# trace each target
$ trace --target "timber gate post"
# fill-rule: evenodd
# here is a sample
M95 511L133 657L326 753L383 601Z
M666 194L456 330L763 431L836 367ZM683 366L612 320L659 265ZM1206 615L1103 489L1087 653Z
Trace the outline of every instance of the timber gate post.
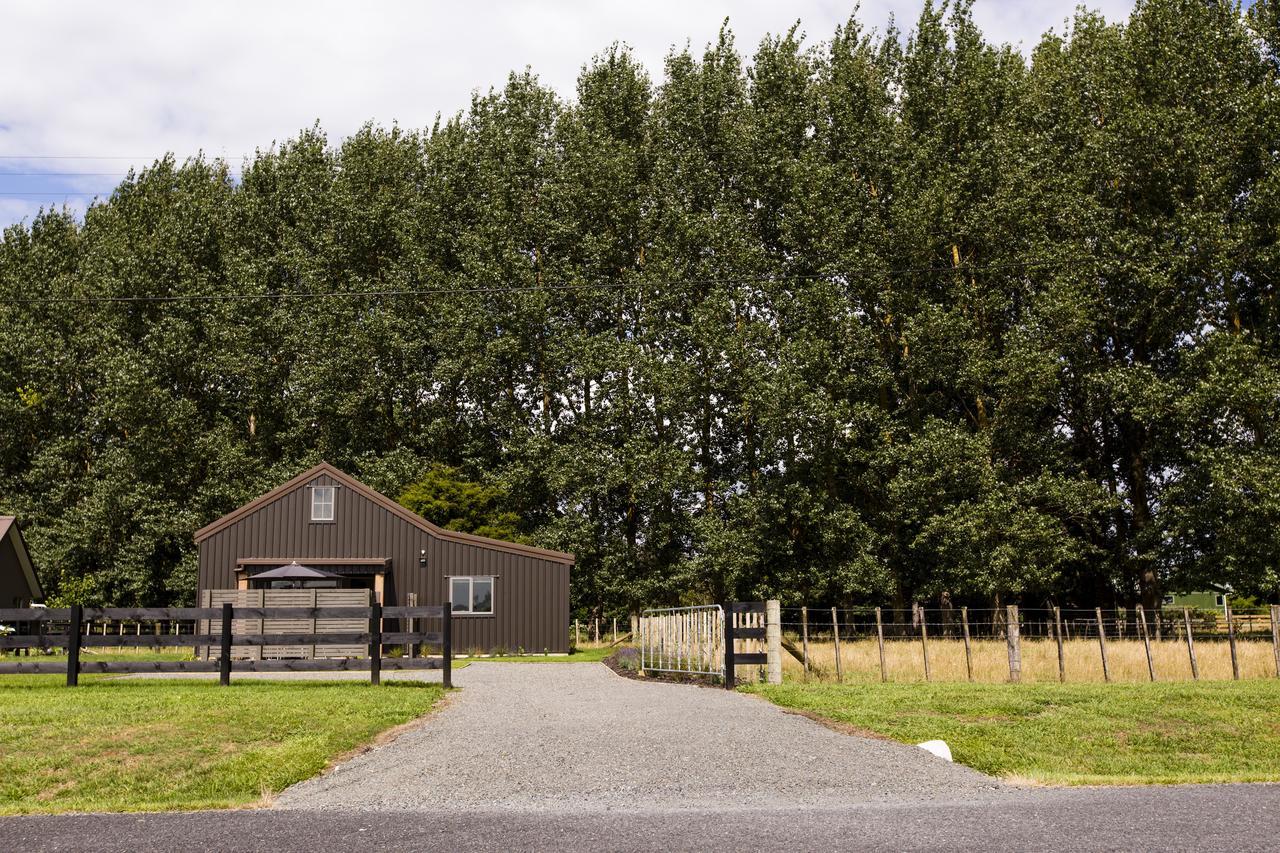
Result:
M735 689L736 665L734 621L733 617L734 613L733 602L725 602L722 606L724 622L724 653L725 657L724 670L724 684L726 689L731 690Z
M776 599L766 600L766 628L767 684L782 684L782 674L781 641L782 637L780 607L780 601Z

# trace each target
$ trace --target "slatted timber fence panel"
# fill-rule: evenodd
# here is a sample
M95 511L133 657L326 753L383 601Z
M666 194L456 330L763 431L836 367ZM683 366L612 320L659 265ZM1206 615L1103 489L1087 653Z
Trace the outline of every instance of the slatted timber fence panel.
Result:
M443 669L445 686L451 686L452 632L451 607L441 606L383 608L379 606L254 606L252 594L245 597L251 604L241 607L226 601L219 607L181 608L47 608L0 609L0 622L36 627L34 633L0 635L0 649L65 648L69 656L66 663L43 661L0 662L0 674L66 672L68 685L76 685L80 672L132 673L145 672L222 672L224 685L231 671L254 672L368 670L374 683L378 682L381 669ZM217 659L182 661L80 661L80 649L85 646L154 647L180 645L218 649ZM111 619L198 620L199 633L182 635L144 634L117 636L85 635L86 617ZM264 660L255 647L274 649L352 648L366 656ZM382 658L384 645L415 645L421 643L441 647L441 658ZM440 631L382 631L383 620L440 620ZM323 620L338 620L340 631L290 631L288 627L301 623L312 625Z

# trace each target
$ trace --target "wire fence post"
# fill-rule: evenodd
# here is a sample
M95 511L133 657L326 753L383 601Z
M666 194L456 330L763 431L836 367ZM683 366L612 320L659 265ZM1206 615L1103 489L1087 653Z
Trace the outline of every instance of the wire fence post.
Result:
M840 637L837 608L833 606L831 610L832 616L832 623L835 651L835 661L837 682L843 683Z
M875 607L875 614L880 668L881 682L887 681L883 625L882 620L882 612L880 607Z
M931 682L931 672L928 645L926 612L924 607L920 605L916 605L916 613L919 618L924 674L926 682Z
M1272 605L1269 610L1270 614L1270 623L1273 647L1273 654L1275 661L1276 677L1280 679L1280 605Z
M1107 654L1105 628L1101 607L1096 607L1096 615L1100 652L1105 682L1110 682L1111 678Z
M1186 641L1189 658L1193 680L1199 680L1199 675L1198 662L1195 649L1193 634L1193 626L1189 610L1184 606L1183 613L1186 635Z
M1060 608L1056 606L1053 609L1055 635L1057 651L1059 679L1060 683L1065 682L1065 663L1062 624Z
M1240 674L1237 649L1236 636L1234 626L1233 612L1228 600L1224 604L1225 615L1228 633L1233 680L1239 680Z
M801 606L801 613L802 641L803 664L804 676L807 681L809 672L809 656L808 627L807 606Z
M1140 632L1145 651L1147 666L1149 673L1149 680L1152 682L1156 681L1153 659L1145 611L1142 605L1137 605L1136 610L1138 618Z
M962 630L964 645L967 679L970 683L974 680L971 648L970 631L968 619L968 609L965 605L961 610Z
M1020 682L1021 673L1021 656L1019 613L1017 605L1008 605L1006 610L1007 626L1006 636L1008 653L1009 669L1009 680L1014 683Z

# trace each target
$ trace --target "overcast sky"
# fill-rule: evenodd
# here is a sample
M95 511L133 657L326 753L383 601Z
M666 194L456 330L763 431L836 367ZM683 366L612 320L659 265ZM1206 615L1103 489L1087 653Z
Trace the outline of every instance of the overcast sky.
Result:
M237 164L255 149L289 137L318 120L333 140L367 121L420 128L467 107L472 90L501 86L510 70L529 67L560 94L571 97L579 68L595 53L616 41L629 44L657 81L664 56L674 46L704 47L728 16L742 52L749 54L765 33L784 31L798 19L809 43L825 40L851 13L853 2L738 0L662 0L427 3L283 2L31 2L0 5L0 81L0 226L31 217L41 206L67 204L80 213L94 194L106 195L129 166L142 166L170 150L182 158L201 151ZM1046 29L1062 29L1078 0L976 0L975 16L990 39L1031 48ZM904 31L912 27L923 0L862 0L860 17L866 27L882 29L892 13ZM1115 21L1128 15L1132 0L1092 0L1086 4Z

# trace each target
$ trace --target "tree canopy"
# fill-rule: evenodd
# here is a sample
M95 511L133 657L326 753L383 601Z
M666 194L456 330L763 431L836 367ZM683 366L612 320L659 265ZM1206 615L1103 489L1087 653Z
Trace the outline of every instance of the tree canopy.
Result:
M1280 3L1146 0L1118 24L1081 10L1064 33L1048 33L1029 55L987 42L961 1L925 7L910 33L868 31L855 17L822 42L791 29L741 54L727 26L706 50L674 49L656 81L622 46L609 48L583 66L574 99L560 98L525 71L428 130L372 126L332 143L318 126L249 157L237 181L221 160L166 158L132 174L79 221L55 209L6 230L0 252L0 511L18 514L48 586L61 600L158 604L192 599L195 529L323 458L395 496L432 471L505 493L516 536L575 554L573 605L592 612L723 596L837 602L927 599L1158 604L1163 591L1220 584L1275 600L1280 583Z

